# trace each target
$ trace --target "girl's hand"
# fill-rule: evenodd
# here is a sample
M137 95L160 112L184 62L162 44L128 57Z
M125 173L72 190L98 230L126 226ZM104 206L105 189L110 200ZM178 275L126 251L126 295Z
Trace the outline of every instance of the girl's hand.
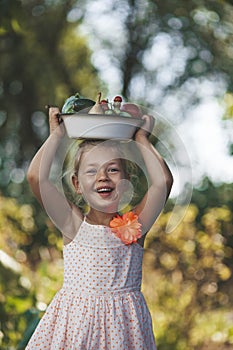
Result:
M135 139L136 141L138 140L142 137L147 138L149 137L153 129L155 120L154 119L152 116L147 115L143 115L142 118L144 121L144 123L136 133L135 135Z
M64 127L63 121L60 120L60 112L58 107L49 107L49 118L50 134L55 134L60 137L63 137L65 132Z

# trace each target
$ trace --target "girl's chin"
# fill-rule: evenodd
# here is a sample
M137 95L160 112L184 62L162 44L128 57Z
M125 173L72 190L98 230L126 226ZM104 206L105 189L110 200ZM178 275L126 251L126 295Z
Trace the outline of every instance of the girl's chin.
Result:
M116 213L118 210L118 202L116 203L112 203L100 204L102 205L98 204L89 204L89 206L93 209L102 213L110 214L111 213Z
M93 201L89 201L89 206L93 209L99 211L103 213L116 213L118 210L120 201L120 197L118 193L114 193L114 194L107 196L99 196L96 200L96 197Z

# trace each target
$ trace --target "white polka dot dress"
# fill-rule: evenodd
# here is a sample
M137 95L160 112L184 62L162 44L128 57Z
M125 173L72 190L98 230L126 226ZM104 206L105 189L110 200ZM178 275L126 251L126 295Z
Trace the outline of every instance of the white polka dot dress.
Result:
M25 350L133 350L156 350L153 334L150 314L143 296L140 290L141 284L143 248L136 243L125 245L114 235L109 227L98 225L91 225L84 221L81 226L78 233L73 241L64 247L64 282L63 286L51 302L27 346Z

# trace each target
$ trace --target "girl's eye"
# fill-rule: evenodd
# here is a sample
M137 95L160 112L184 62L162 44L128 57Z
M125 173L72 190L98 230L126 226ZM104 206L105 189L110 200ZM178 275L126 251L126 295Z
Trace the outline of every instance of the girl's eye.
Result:
M96 174L97 170L96 172L96 169L88 169L86 172L87 174L92 175Z
M117 168L110 168L107 170L111 173L114 173L119 172L119 169Z

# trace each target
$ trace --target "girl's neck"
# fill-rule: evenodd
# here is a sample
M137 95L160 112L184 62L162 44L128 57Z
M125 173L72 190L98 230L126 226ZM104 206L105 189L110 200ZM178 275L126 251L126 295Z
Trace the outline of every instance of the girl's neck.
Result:
M100 225L109 226L109 224L113 217L117 215L117 213L105 213L96 211L91 209L87 214L86 216L87 222L91 224Z

